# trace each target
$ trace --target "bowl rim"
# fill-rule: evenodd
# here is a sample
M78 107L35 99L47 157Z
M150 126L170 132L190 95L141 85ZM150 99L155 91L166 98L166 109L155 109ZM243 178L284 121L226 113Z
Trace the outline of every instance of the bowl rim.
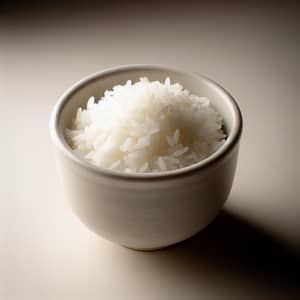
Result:
M242 133L243 125L243 120L240 108L232 95L219 84L213 80L203 75L193 72L184 71L177 68L171 67L165 65L137 64L131 65L123 65L105 69L94 73L83 78L72 85L60 96L52 111L49 124L50 134L53 144L68 158L85 169L97 175L113 179L136 181L150 181L172 179L176 177L188 176L205 169L211 166L224 158L234 147L238 143ZM101 78L115 73L133 70L146 70L144 69L178 73L185 76L194 77L195 79L203 81L213 88L217 89L222 94L222 98L226 101L228 107L231 107L233 118L233 125L230 134L227 138L225 143L216 151L203 160L199 162L186 167L174 170L160 172L146 173L128 173L108 169L94 165L76 155L68 144L64 137L64 133L60 130L59 125L60 117L66 104L72 96L82 88L91 83Z

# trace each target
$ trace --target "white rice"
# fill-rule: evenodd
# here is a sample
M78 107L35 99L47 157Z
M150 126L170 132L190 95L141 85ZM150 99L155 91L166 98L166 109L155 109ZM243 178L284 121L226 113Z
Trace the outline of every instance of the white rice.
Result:
M133 83L129 81L124 85L114 86L112 90L105 92L103 97L95 102L94 96L88 100L86 109L79 108L70 129L66 129L66 136L71 146L78 155L97 166L120 171L145 173L167 171L185 167L203 160L214 152L224 143L226 136L223 131L223 121L221 116L211 105L209 99L193 95L178 83L172 84L167 77L164 83L157 81L150 81L146 78L141 78L139 82Z

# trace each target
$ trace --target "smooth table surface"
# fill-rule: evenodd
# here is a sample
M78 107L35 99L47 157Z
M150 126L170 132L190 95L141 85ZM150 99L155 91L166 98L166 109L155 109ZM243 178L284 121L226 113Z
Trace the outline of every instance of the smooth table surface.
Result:
M186 299L300 299L299 269L300 238L299 141L299 65L299 29L294 6L280 7L192 6L184 10L178 3L174 6L121 8L107 7L54 13L46 9L42 12L22 13L7 12L0 15L0 102L1 146L0 253L0 300L20 299L109 299ZM89 74L107 67L132 63L165 64L201 73L219 82L233 94L242 108L245 124L237 172L233 189L224 210L210 226L193 238L176 246L157 252L136 252L105 241L85 228L72 213L62 191L56 172L48 129L49 114L58 97L74 82Z

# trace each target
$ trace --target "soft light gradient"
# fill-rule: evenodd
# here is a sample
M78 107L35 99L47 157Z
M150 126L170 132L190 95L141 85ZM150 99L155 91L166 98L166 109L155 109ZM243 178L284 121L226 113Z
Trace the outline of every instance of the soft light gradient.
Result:
M0 298L5 300L66 299L131 299L179 300L202 299L298 299L300 293L296 275L299 275L300 231L299 101L300 57L298 6L291 3L242 4L238 2L195 3L166 1L162 4L141 2L104 5L96 3L66 1L62 8L45 4L42 8L34 3L3 7L0 17L0 102L1 146L0 253ZM243 111L245 125L238 168L233 190L223 213L205 230L189 241L162 251L149 253L132 251L103 240L86 229L73 215L68 206L57 177L48 130L48 122L51 109L62 92L76 81L89 74L107 67L133 63L164 64L202 73L224 85L238 101Z

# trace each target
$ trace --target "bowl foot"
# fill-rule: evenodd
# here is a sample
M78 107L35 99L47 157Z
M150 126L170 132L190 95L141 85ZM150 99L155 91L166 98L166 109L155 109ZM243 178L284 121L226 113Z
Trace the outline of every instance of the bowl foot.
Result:
M148 252L152 252L161 250L171 246L171 245L164 246L151 248L139 248L127 246L125 245L121 245L121 246L131 250L137 251Z

